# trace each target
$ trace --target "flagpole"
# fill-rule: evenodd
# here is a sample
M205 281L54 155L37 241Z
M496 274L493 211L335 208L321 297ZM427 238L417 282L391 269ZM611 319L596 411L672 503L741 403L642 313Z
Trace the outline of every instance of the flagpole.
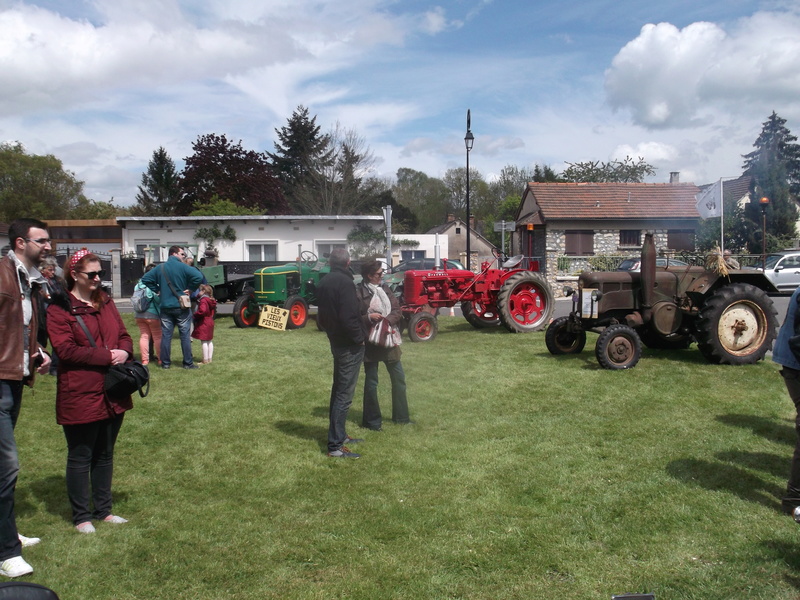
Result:
M723 185L722 178L719 179L720 189L720 236L721 234L720 243L720 252L723 253L724 251L724 212L723 189Z

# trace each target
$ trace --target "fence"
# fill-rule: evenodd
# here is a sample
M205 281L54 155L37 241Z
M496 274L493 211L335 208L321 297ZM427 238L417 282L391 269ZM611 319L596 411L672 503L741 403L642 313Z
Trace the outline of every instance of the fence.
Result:
M557 276L563 276L578 275L585 270L598 271L616 271L624 261L630 261L639 262L640 256L597 255L577 256L562 255L557 257ZM657 256L657 266L683 266L687 265L698 266L705 266L707 254L674 253L668 256ZM761 255L742 254L731 256L739 262L741 268L761 268ZM631 265L635 270L639 270L639 265Z

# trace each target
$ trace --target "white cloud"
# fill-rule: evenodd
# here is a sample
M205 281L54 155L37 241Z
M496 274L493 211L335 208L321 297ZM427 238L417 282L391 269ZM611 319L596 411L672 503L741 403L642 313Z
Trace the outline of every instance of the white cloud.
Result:
M749 114L763 114L769 107L785 106L796 115L800 110L800 17L793 13L770 13L762 12L741 20L727 31L717 24L698 21L680 30L670 23L650 24L643 27L638 37L627 44L615 57L606 73L605 85L609 103L614 109L629 109L635 123L650 128L683 127L698 127L714 121L715 112L722 110Z

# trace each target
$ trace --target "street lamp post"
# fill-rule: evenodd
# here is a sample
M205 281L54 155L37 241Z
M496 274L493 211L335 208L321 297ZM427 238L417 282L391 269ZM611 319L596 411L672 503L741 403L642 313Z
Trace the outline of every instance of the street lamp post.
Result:
M467 131L464 139L466 148L466 253L467 269L471 271L471 256L470 233L470 184L469 161L469 155L474 143L474 137L471 131L471 118L470 111L468 108L467 115Z
M768 197L762 197L759 202L761 208L762 218L762 270L766 270L766 211L770 201Z

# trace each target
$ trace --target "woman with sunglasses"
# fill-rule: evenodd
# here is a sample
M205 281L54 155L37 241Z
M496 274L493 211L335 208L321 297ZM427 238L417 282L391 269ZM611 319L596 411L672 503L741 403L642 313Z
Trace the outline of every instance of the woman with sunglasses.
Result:
M365 378L363 400L362 427L378 431L382 431L382 415L378 401L379 363L384 362L390 377L392 394L392 422L403 425L410 423L407 399L405 376L401 361L401 350L399 345L388 348L366 342L364 364ZM361 268L362 280L357 286L357 296L361 304L361 313L365 328L368 332L385 318L392 327L397 327L402 317L400 304L389 287L381 282L383 271L382 263L374 260L364 263Z
M85 249L74 254L65 266L68 293L55 296L48 310L48 334L59 357L56 405L57 422L62 425L68 446L66 478L68 496L72 508L73 522L79 533L94 533L92 519L117 524L126 523L125 519L112 514L112 499L113 449L126 411L132 408L132 397L111 397L105 392L104 383L107 370L112 365L125 363L133 356L133 344L113 301L100 285L104 275L99 258Z

